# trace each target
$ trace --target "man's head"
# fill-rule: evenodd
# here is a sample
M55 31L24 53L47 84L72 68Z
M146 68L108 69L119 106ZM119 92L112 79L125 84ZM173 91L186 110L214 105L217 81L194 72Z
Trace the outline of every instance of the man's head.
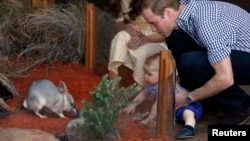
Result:
M170 36L170 35L174 29L178 29L176 22L176 20L178 17L180 13L180 2L177 0L144 0L142 6L142 14L143 16L151 26L151 29L155 32L157 32L162 35L167 37Z

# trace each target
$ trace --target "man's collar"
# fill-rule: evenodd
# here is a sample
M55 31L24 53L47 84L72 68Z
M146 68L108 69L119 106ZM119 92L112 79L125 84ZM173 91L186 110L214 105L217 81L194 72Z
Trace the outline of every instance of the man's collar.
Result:
M181 13L180 14L178 18L178 20L187 21L188 21L188 17L189 18L191 13L195 7L195 0L190 0L190 2L186 5L185 6L185 7Z

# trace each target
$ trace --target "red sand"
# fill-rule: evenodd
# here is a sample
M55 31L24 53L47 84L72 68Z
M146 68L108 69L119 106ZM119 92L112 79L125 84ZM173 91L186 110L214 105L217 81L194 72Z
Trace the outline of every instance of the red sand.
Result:
M93 70L89 69L84 66L80 64L65 64L57 60L56 62L48 64L44 64L37 66L33 68L27 72L27 77L23 77L13 78L12 81L22 98L24 98L27 89L32 82L39 79L49 79L57 85L60 80L63 80L66 84L69 90L75 99L75 103L80 110L82 106L82 100L89 100L90 96L89 92L95 89L95 87L101 79L101 77L96 75ZM0 127L5 128L10 128L14 127L21 128L37 129L45 131L54 134L60 133L58 134L65 135L65 128L69 121L74 118L63 119L56 117L50 117L46 119L42 119L32 113L25 111L27 110L22 110L16 114L10 115L0 120ZM167 141L167 138L157 137L151 136L144 127L135 121L129 121L126 127L118 129L121 137L121 141ZM16 97L11 99L6 102L10 107L13 112L17 106L19 101Z

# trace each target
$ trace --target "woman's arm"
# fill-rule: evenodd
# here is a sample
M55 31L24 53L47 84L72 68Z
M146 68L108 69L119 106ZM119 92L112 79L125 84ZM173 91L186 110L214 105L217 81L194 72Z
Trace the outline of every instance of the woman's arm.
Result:
M156 43L160 43L165 41L165 37L157 33L153 34L146 36L151 39L151 41Z

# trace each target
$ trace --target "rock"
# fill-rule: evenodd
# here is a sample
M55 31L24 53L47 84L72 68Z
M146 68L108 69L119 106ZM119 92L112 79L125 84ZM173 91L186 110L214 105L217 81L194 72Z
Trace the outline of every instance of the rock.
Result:
M66 134L68 141L88 141L94 138L95 138L94 134L88 133L88 132L83 130L82 128L78 127L78 125L80 125L84 124L85 121L83 117L82 117L75 119L69 122L66 128Z
M98 140L95 135L95 134L89 131L84 130L83 128L79 127L79 125L83 125L85 122L84 116L79 118L75 119L68 123L67 127L66 128L66 134L68 141L83 141ZM110 130L110 134L107 135L107 139L104 140L107 140L120 139L120 136L116 129L114 128L111 132Z
M48 133L47 132L35 129L28 129L14 128L10 128L4 129L0 128L0 137L1 141L59 141L59 139L55 138L56 137L52 134Z

